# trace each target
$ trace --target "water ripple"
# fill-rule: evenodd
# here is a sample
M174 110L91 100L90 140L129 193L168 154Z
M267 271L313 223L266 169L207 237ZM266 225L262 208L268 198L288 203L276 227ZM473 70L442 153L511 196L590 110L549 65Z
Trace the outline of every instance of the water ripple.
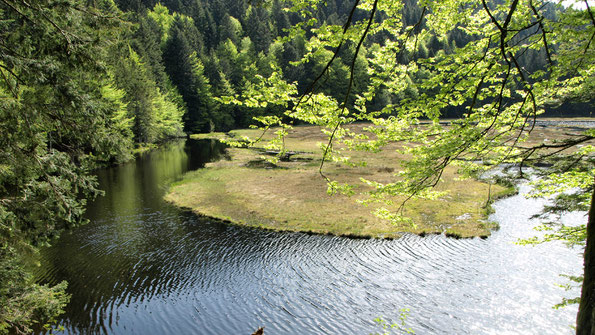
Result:
M372 321L378 317L398 321L400 308L410 308L407 324L421 334L572 333L567 325L574 322L576 307L554 312L550 306L578 292L564 292L553 284L563 282L558 273L576 274L581 268L581 255L560 245L523 247L512 244L516 239L534 234L529 217L542 206L542 202L517 196L495 203L496 213L490 218L500 223L501 229L487 239L453 239L440 235L421 237L407 234L397 240L360 240L295 233L279 233L229 226L177 210L161 201L163 186L176 177L159 172L139 173L136 167L125 166L99 175L101 182L128 183L125 189L115 184L105 189L121 189L124 195L101 198L90 207L91 223L61 237L56 245L42 252L42 266L36 271L39 282L54 284L66 278L73 299L62 322L69 334L247 334L264 325L267 334L366 334L382 330ZM570 214L567 220L577 222L584 219L580 214ZM160 176L158 181L146 181L147 176ZM141 193L135 194L129 188L138 187ZM171 169L181 174L185 167Z

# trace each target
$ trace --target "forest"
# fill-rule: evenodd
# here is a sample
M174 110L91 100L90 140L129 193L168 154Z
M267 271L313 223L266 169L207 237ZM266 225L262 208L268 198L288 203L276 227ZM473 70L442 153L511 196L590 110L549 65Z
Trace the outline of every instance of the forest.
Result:
M381 25L392 20L390 8L369 17L369 8L355 10L352 2L330 0L311 8L301 2L232 0L88 0L0 0L0 250L0 333L17 330L25 333L54 320L68 301L64 283L53 287L35 284L29 269L30 261L40 247L50 245L63 231L85 223L84 213L87 201L102 194L93 175L94 169L127 162L138 153L174 139L198 133L221 132L252 126L258 120L274 117L274 124L307 124L308 118L287 114L302 102L297 100L284 103L266 99L263 78L273 78L272 87L281 82L290 84L296 97L311 94L315 83L317 92L381 119L403 115L385 107L422 101L432 95L440 94L441 88L428 84L434 78L433 62L482 40L473 30L431 27L426 20L427 6L414 0L405 0L399 9L401 34L415 37L415 45L398 51L394 57L399 64L427 64L399 74L398 87L378 84L374 66L382 66L381 52L393 39L394 31L379 29L367 35L364 44L353 36L342 40L338 49L330 37L352 22L362 29L368 21ZM540 45L519 52L516 67L530 73L546 73L552 62L549 49ZM463 117L474 107L478 95L468 92L454 98L457 102L440 106L442 117ZM540 20L556 20L566 9L545 1L539 9ZM568 116L576 110L587 116L592 97L585 95L565 106ZM521 29L511 40L519 44L538 35L544 28L535 22L527 29ZM587 44L583 57L591 67L593 45ZM539 82L539 77L533 77L516 84L518 88ZM546 105L546 113L560 113L560 104ZM499 98L488 94L479 98L488 104ZM592 23L581 15L583 27ZM511 104L519 103L519 96L514 96ZM429 113L421 119L432 120Z

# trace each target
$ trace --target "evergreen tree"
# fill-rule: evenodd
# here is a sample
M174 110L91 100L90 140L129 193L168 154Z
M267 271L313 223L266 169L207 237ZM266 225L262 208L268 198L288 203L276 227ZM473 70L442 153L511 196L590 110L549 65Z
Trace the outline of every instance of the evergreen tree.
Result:
M125 97L129 114L134 120L133 130L135 142L140 143L152 143L156 141L157 137L156 131L153 126L155 122L155 113L152 103L155 94L156 86L152 81L145 65L141 60L137 53L130 49L128 57L121 59L116 67L117 79L118 86L123 88L126 93Z
M191 12L188 14L192 17L198 31L202 33L205 46L208 49L213 49L219 42L217 30L217 26L213 17L210 5L202 0L197 0L191 8Z
M226 40L219 45L216 51L216 55L220 66L222 71L230 81L235 88L241 87L243 80L243 71L239 53L237 48L235 44L230 40Z
M245 30L247 35L252 41L254 43L255 49L258 52L267 50L273 39L273 38L269 24L270 20L269 13L265 8L252 6L247 10L245 22L246 22Z
M133 120L132 130L135 142L141 144L148 144L157 142L182 135L182 118L183 110L175 100L175 94L168 94L163 92L152 78L152 74L148 66L135 51L129 48L128 55L118 57L118 62L113 66L117 85L125 92L123 100L126 104L129 118Z
M23 256L48 243L65 229L84 223L83 215L86 199L99 193L89 170L102 161L119 161L129 155L129 119L125 114L126 109L121 92L115 89L104 65L108 55L107 47L121 29L118 9L109 1L97 1L98 9L73 1L42 0L31 2L17 0L0 2L0 133L0 274L0 333L13 332L30 332L33 322L46 322L55 318L67 300L64 284L51 288L35 284L24 266Z
M215 112L215 106L212 94L212 89L208 79L204 74L204 67L196 53L192 53L188 60L191 67L192 81L192 86L195 91L195 104L189 105L187 118L186 121L190 130L194 132L211 132L217 130L219 125L215 123L218 121L214 116Z
M287 31L291 26L287 12L283 8L281 1L277 0L274 0L271 10L271 13L273 21L273 27L275 27L276 32L275 36L280 37L287 36Z
M164 45L168 35L162 30L163 28L152 18L141 16L138 19L138 27L130 39L132 48L138 53L141 58L147 62L147 66L150 70L152 74L152 78L162 90L166 89L168 85L169 79L165 70L162 57L161 45Z
M244 34L240 21L235 18L231 16L227 15L219 27L219 40L224 41L228 39L232 41L232 43L238 45L240 41Z

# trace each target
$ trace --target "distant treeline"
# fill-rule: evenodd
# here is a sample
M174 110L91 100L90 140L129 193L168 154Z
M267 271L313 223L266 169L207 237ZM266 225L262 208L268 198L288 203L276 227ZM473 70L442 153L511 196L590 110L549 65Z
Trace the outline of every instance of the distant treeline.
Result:
M298 62L304 55L307 36L293 36L282 41L291 26L303 21L297 13L285 10L286 4L278 0L255 3L245 0L134 0L115 0L120 9L128 13L127 18L135 24L129 40L132 52L136 53L145 76L183 112L184 131L188 133L220 131L249 126L254 116L280 114L279 108L274 106L263 109L250 108L223 104L216 97L231 95L242 95L247 85L251 85L257 75L268 77L274 68L281 69L285 80L298 83L298 87L302 92L320 72L332 55L332 51L317 55L304 64ZM456 47L462 47L472 38L459 29L454 29L445 36L427 35L419 40L416 52L402 52L397 56L401 62L432 57L441 52L451 53ZM346 89L355 46L348 46L343 48L338 60L334 62L319 90L341 100ZM375 50L375 45L384 43L389 37L379 33L367 40L355 63L353 97L363 92L368 82L368 68L367 55ZM384 105L397 103L402 99L420 94L419 84L424 78L423 71L404 80L408 88L397 96L381 89L367 106L368 110L380 110ZM315 27L327 24L344 25L353 4L347 1L327 0L325 6L318 9ZM405 0L403 10L404 27L418 24L417 31L423 29L422 10L415 1ZM546 68L547 60L544 50L528 50L521 58L524 67L531 71ZM555 16L556 7L546 2L546 15ZM366 18L364 11L355 11L354 21ZM444 111L454 118L462 114L455 111ZM377 20L384 19L381 12Z

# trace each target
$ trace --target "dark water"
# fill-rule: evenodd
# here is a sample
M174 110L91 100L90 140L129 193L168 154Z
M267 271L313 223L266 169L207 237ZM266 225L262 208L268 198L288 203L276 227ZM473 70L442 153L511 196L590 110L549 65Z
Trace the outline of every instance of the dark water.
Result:
M88 207L90 223L63 236L53 247L43 250L38 276L41 282L55 283L67 279L72 300L61 323L69 334L249 334L260 326L265 326L265 334L368 334L382 330L372 321L378 316L397 320L401 308L411 309L406 324L420 334L571 334L577 307L555 310L550 308L564 297L577 296L577 290L566 292L554 284L565 282L559 273L578 274L581 268L581 254L556 243L532 247L513 245L516 238L534 235L529 217L542 206L540 201L517 196L497 202L492 218L500 223L501 229L488 239L455 240L439 236L424 237L408 236L392 241L351 239L295 233L277 233L226 226L179 210L163 202L162 197L169 184L178 179L185 171L199 168L207 161L221 155L221 148L214 142L180 142L146 155L132 163L98 172L99 181L107 193ZM585 219L583 212L564 218L572 223Z

